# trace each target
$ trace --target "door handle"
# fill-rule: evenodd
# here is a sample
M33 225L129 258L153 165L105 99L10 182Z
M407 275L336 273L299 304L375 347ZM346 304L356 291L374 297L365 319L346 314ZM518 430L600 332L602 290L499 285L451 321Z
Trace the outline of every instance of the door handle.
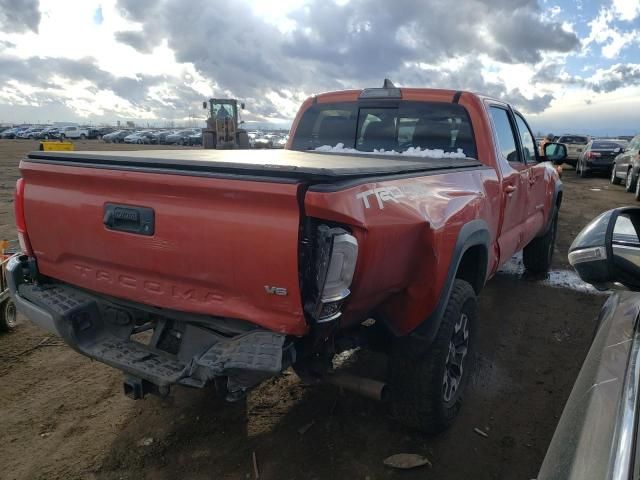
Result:
M505 187L505 192L508 194L514 193L515 192L517 188L516 187L512 185L509 185Z

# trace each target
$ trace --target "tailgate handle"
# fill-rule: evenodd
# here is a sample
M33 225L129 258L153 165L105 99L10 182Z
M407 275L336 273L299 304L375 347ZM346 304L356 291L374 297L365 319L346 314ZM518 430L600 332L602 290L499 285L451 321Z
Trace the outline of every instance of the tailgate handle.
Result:
M106 203L104 207L103 223L107 229L124 232L149 236L153 235L155 230L155 217L153 208Z

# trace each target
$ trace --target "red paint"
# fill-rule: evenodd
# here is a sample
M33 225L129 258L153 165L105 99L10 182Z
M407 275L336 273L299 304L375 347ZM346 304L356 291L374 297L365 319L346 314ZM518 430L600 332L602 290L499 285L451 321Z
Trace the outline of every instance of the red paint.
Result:
M491 240L487 277L539 233L550 217L554 188L559 176L550 164L513 165L497 155L485 98L465 92L458 101L469 111L477 146L478 160L488 168L444 173L420 177L371 182L331 193L306 191L307 185L273 183L97 169L21 162L21 171L26 183L24 214L41 273L98 292L165 308L243 319L267 328L300 336L307 332L299 285L299 229L303 215L339 223L349 227L360 243L356 273L340 324L347 326L363 320L373 312L381 313L399 335L413 330L434 310L443 289L459 231L470 220L483 219L489 227ZM156 213L156 232L149 237L107 230L101 222L105 202L152 207ZM455 93L451 90L401 89L405 100L451 102ZM357 101L360 90L318 95L316 102ZM304 102L292 126L290 143L303 112L315 101L310 99ZM287 288L287 296L267 295L265 286Z

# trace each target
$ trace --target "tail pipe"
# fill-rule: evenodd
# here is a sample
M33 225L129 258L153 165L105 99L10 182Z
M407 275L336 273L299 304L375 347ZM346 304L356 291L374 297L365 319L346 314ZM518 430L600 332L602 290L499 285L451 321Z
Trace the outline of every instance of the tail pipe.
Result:
M337 373L326 376L325 380L326 382L352 392L374 400L385 402L388 398L388 388L385 383L375 380L357 376L347 373Z

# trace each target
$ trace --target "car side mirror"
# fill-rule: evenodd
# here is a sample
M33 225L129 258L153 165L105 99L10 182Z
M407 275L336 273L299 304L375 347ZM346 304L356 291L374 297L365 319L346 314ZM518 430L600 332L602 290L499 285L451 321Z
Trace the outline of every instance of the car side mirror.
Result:
M613 283L621 284L633 291L640 291L640 207L623 207L605 212L596 218L583 229L575 239L569 250L569 261L583 280L599 289L609 289Z
M245 108L245 104L243 101L240 105L242 110L246 109Z
M544 147L544 154L547 160L551 161L556 165L561 165L567 157L567 150L565 145L560 143L547 143Z
M207 102L205 101L202 102L203 108L203 109L207 109Z

